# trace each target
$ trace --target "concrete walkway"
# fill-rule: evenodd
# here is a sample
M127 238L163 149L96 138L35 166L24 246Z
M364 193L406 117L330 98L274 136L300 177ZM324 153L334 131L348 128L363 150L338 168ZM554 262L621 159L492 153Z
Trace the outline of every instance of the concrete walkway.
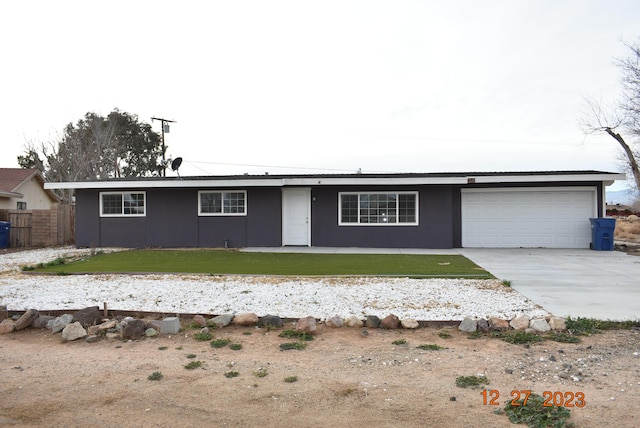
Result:
M499 279L511 281L513 288L556 316L589 317L616 320L640 320L640 256L633 256L617 251L600 251L568 249L452 249L441 250L423 249L387 249L353 248L303 247L280 247L278 248L247 248L243 251L338 253L433 254L461 254L487 270Z
M458 249L459 253L470 259L500 279L511 281L513 288L556 316L589 317L616 320L640 320L640 257L628 255L624 252L560 249Z

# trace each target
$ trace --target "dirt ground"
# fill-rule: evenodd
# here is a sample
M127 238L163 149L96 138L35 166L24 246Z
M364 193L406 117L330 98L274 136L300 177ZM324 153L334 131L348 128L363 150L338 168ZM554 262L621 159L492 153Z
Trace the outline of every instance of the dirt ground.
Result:
M280 331L235 326L213 331L215 338L227 338L242 345L242 349L213 348L208 341L195 341L193 329L175 335L130 342L105 339L95 343L80 341L65 343L47 330L29 330L0 336L0 426L40 427L45 426L89 427L152 427L203 426L406 427L443 426L512 427L506 415L493 413L510 399L512 390L529 390L541 395L546 391L566 396L584 393L584 407L571 407L571 421L578 427L640 427L640 409L636 401L640 390L640 330L612 331L584 337L582 343L570 344L547 341L533 345L513 345L489 336L472 340L454 328L427 327L414 330L368 329L366 337L360 329L347 328L333 329L320 325L315 339L305 349L281 351L279 345L292 340L278 337ZM456 387L456 377L482 374L490 381L486 389L499 392L499 406L485 404L481 390ZM417 345L437 344L447 348L439 351L418 350ZM192 371L184 368L191 361L201 361L203 366ZM163 373L160 381L147 380L153 372ZM238 372L237 378L224 377L230 371ZM438 336L441 331L450 332L450 339ZM284 382L289 376L297 376L297 382ZM406 344L391 343L404 339Z

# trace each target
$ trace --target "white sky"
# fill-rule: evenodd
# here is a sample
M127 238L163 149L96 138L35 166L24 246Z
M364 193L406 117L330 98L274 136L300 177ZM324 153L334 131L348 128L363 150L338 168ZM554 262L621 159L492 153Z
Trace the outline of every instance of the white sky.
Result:
M589 169L619 171L617 144L609 136L585 136L578 125L586 95L612 100L617 98L619 73L612 59L628 54L620 40L633 41L640 36L640 4L637 0L347 1L96 1L7 1L0 18L0 115L1 167L18 167L16 159L27 141L51 141L58 137L67 123L78 121L89 110L106 116L114 107L138 115L140 120L151 123L152 116L176 120L166 138L169 156L184 158L181 175L263 173L380 172L496 171Z

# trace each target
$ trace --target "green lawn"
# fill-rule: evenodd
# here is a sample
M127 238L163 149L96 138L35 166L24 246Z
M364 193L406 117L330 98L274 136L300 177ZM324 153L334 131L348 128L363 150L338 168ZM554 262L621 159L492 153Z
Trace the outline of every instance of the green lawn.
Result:
M461 255L345 254L289 253L257 253L221 250L131 250L106 254L100 254L81 260L59 264L52 263L37 268L36 272L75 273L85 273L116 272L125 273L158 272L228 274L287 275L351 275L476 278L494 278L491 274Z

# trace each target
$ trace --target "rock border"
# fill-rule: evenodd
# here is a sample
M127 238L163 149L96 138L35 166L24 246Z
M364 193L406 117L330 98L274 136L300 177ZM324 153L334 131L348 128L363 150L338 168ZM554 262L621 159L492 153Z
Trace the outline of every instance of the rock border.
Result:
M101 339L139 340L145 337L176 334L183 330L182 321L189 320L191 327L209 331L209 328L223 328L229 325L275 328L281 328L285 320L279 316L267 314L261 317L254 313L223 314L208 317L198 314L182 318L178 315L165 318L156 314L151 320L122 315L104 316L97 305L57 316L41 315L36 309L29 309L20 315L9 317L6 307L0 307L0 335L28 328L49 329L53 334L60 333L63 341L72 341L84 338L88 342L94 342ZM441 323L457 325L458 330L466 333L495 331L518 330L535 333L566 330L566 319L551 315L541 318L532 318L521 316L508 320L496 317L485 319L466 317L461 321L428 322L411 319L399 319L394 313L382 318L372 315L362 318L352 314L346 317L335 316L322 321L310 316L294 320L296 330L309 334L315 334L320 321L330 328L355 328L404 329L409 330Z

